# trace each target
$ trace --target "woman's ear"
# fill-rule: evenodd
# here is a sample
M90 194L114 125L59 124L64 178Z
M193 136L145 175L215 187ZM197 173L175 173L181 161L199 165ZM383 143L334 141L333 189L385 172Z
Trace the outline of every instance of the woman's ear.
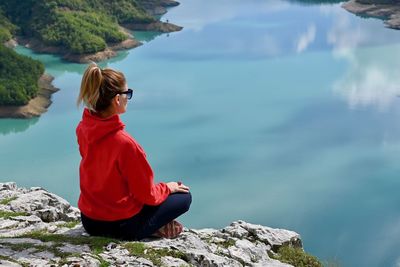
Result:
M114 98L115 103L119 106L120 104L120 99L121 101L120 96L118 93Z

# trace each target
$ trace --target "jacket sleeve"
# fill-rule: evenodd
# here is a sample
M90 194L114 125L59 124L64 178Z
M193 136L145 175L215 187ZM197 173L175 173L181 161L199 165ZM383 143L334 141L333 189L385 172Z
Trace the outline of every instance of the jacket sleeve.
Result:
M119 163L118 164L122 175L127 181L128 187L134 198L145 204L155 206L160 204L167 198L170 193L169 189L165 183L154 184L154 177L153 172L146 158L144 151L134 142L129 142L129 144L123 146L119 159Z

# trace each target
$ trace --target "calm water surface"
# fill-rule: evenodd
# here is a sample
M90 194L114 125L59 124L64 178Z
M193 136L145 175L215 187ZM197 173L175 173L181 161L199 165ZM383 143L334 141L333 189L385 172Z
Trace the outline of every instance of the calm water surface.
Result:
M400 32L385 28L381 21L356 17L342 9L339 5L304 5L299 1L181 0L182 4L162 17L185 27L182 32L160 35L154 33L136 34L145 44L137 49L121 52L119 56L101 64L125 72L130 87L137 89L123 118L127 129L145 148L158 180L184 180L192 189L194 200L190 213L181 219L189 227L224 227L233 220L242 219L254 223L295 230L302 235L306 250L324 260L336 260L343 266L400 266L400 213L399 209L400 135L400 38ZM74 105L85 65L67 63L54 56L33 54L22 46L16 50L45 62L47 72L55 76L54 84L62 89L53 96L53 103L49 111L38 119L26 120L0 119L0 181L15 181L21 186L41 186L62 196L75 205L79 194L78 179L79 158L74 130L80 119L82 110Z

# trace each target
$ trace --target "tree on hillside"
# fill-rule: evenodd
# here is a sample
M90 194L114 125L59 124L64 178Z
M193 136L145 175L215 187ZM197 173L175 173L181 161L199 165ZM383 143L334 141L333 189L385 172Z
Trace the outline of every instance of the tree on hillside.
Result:
M104 50L108 44L113 43L120 42L128 38L126 34L120 31L119 24L138 23L148 23L157 20L147 13L144 8L134 0L115 0L111 1L95 0L27 0L23 1L3 0L0 3L0 9L4 9L4 15L13 23L19 27L18 34L29 37L33 37L41 41L47 45L63 47L68 52L79 54L92 53ZM8 33L4 33L0 25L0 36L10 37Z
M16 52L0 44L0 105L22 105L27 104L30 99L36 96L39 89L38 84L38 80L44 72L44 65L40 62L32 59L28 57L17 54Z

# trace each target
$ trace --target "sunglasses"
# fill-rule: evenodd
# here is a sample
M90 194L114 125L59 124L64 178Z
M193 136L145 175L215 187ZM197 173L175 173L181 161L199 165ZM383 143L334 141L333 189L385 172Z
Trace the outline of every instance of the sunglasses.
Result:
M133 89L128 89L128 90L124 92L120 92L117 94L126 94L127 95L127 99L130 100L132 98L133 94Z

